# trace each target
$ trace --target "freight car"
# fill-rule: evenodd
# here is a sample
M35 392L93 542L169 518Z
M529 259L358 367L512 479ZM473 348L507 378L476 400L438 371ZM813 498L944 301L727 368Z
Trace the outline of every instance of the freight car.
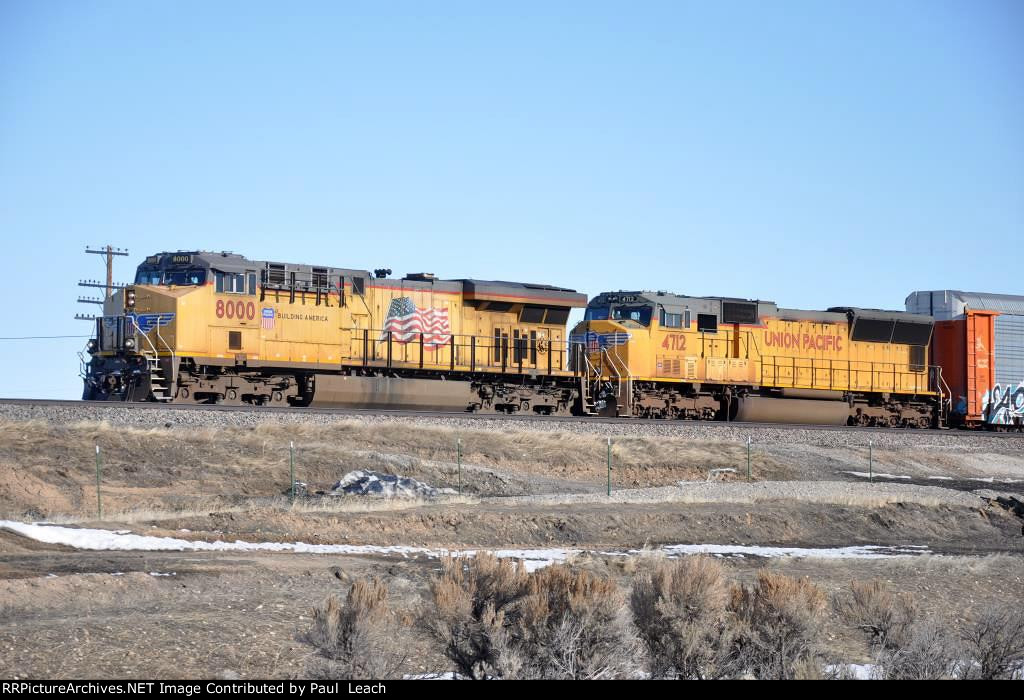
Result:
M915 291L906 298L907 311L929 314L935 318L935 330L931 345L931 360L939 366L952 398L949 425L953 427L985 428L999 430L1024 429L1024 296L968 292L954 290Z
M931 316L847 307L813 311L780 308L773 302L716 297L692 297L659 292L619 292L602 293L589 302L583 322L573 330L574 366L582 375L581 403L584 413L608 416L844 424L871 426L929 427L940 423L945 405L938 371L929 367L928 348L934 327Z
M587 297L572 290L548 285L463 279L441 280L426 272L391 279L389 269L376 271L251 260L236 254L180 251L151 255L138 267L135 281L110 297L83 356L84 399L294 406L346 406L568 414L579 402L580 379L569 369L566 330L570 309L584 307Z

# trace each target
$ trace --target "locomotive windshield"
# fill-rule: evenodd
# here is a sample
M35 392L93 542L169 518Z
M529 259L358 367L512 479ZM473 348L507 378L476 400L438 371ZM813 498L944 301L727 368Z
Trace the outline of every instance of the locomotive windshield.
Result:
M584 319L585 321L594 320L607 320L609 317L609 307L604 306L602 307L588 307L585 312Z
M152 268L138 268L135 284L179 286L202 285L206 282L207 271L202 268L172 269L164 270Z
M613 309L611 318L615 320L626 321L633 321L643 326L649 326L652 315L652 308L648 306L620 306Z

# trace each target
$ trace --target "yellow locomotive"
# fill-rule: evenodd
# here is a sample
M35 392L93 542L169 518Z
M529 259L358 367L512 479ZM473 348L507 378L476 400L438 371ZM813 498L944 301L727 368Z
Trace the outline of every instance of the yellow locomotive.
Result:
M237 254L198 252L166 252L148 257L138 268L134 283L117 292L106 303L83 367L84 399L265 405L390 407L451 410L529 411L540 414L566 413L579 406L580 380L568 367L567 320L571 309L585 306L587 297L572 290L546 285L464 279L440 280L424 272L390 279L390 270L374 271L250 260Z
M660 292L608 292L595 297L586 309L584 321L573 330L574 364L582 376L581 405L584 413L618 416L927 427L936 424L942 405L941 376L927 364L933 320L930 316L845 307L819 311L783 309L770 302L739 299L682 296Z

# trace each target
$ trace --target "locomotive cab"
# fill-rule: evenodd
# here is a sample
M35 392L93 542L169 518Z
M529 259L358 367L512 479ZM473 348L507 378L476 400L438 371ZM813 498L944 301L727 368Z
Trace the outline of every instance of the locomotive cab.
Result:
M256 294L255 273L250 280L239 264L242 257L224 253L175 252L149 256L138 266L133 283L118 290L105 302L103 315L96 320L95 337L86 348L90 356L84 371L83 400L168 401L173 398L170 388L177 370L182 347L194 344L195 328L179 326L182 309L201 307L211 287L243 294Z

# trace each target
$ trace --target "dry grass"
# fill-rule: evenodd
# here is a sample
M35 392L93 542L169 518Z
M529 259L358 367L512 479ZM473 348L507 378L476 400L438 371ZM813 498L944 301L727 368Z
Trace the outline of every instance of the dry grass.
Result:
M518 602L528 594L528 575L521 563L498 559L489 553L480 552L471 559L446 557L442 561L442 571L430 584L433 606L424 608L420 617L422 626L441 646L445 655L454 665L457 672L471 679L516 678L525 662L514 645L513 630L519 619Z
M523 660L519 678L585 680L624 678L635 676L639 665L639 644L632 625L624 596L614 581L589 571L562 565L556 565L542 569L530 576L528 593L521 603L519 620L514 637Z
M848 623L867 635L869 643L874 647L882 649L896 649L905 646L912 637L914 624L920 614L911 596L891 592L886 583L880 580L873 581L852 583L849 591L840 594L834 601L836 612Z
M739 665L755 678L780 680L815 677L820 674L827 597L823 591L807 579L797 579L763 569L758 575L755 586L735 588L730 606L738 628L733 643Z
M220 499L210 499L204 504L176 509L130 509L111 512L104 508L102 522L131 524L140 523L157 523L161 521L207 516L211 513L257 515L270 512L279 513L314 514L397 512L429 506L448 505L474 505L479 503L479 499L467 496L445 496L430 500L350 496L352 497L330 497L319 499L307 499L292 501L285 497L274 499L254 499L242 504L228 504ZM47 517L47 521L59 524L77 524L97 521L94 507L91 513L87 511L81 514L57 513Z
M132 427L85 421L60 426L43 421L0 421L0 512L30 511L39 514L87 512L95 496L95 444L102 448L104 496L111 512L139 508L159 509L177 499L271 497L286 492L289 482L289 441L296 444L296 476L305 483L329 486L348 471L369 465L388 472L388 460L369 457L386 445L389 453L405 457L402 468L413 471L405 474L440 487L456 487L455 439L462 438L466 485L475 493L506 495L502 484L470 467L481 466L530 477L600 483L604 480L605 444L601 437L565 432L503 432L483 430L456 431L435 427L350 420L327 425L268 421L247 427ZM615 487L673 483L681 479L703 478L708 468L736 466L741 447L666 438L621 438L613 447ZM769 461L757 464L759 475L781 472L784 466Z
M728 607L732 594L732 589L724 574L724 567L717 560L701 556L658 562L651 571L634 577L630 602L634 620L648 653L650 674L654 678L697 679L713 679L734 676L737 671L732 646L735 630Z
M302 639L315 648L319 658L307 668L307 675L316 679L388 679L398 677L407 657L395 642L398 631L398 620L388 604L388 589L378 578L360 578L352 583L343 602L337 595L330 596L323 604L314 610L313 623Z
M441 573L431 581L432 604L421 610L421 625L441 647L459 674L475 679L603 679L636 676L639 648L622 592L612 580L576 566L554 565L529 574L519 565L483 552L471 559L444 558Z
M966 658L974 662L963 666L961 676L968 679L989 680L1024 680L1024 611L1017 604L1005 603L984 610L975 622L962 633L962 643Z
M570 505L596 503L613 504L677 503L690 505L707 504L727 504L750 505L780 501L861 508L879 508L898 503L910 503L927 507L938 507L969 498L955 492L939 495L919 492L919 487L901 488L899 484L880 487L864 484L851 484L847 482L802 482L795 488L793 482L775 482L786 486L777 493L767 493L762 490L774 482L759 481L751 484L737 482L707 486L705 482L641 489L613 490L610 497L604 494L582 494L519 496L500 498L483 498L482 502L502 503L508 505ZM829 487L834 484L841 487L833 490Z

